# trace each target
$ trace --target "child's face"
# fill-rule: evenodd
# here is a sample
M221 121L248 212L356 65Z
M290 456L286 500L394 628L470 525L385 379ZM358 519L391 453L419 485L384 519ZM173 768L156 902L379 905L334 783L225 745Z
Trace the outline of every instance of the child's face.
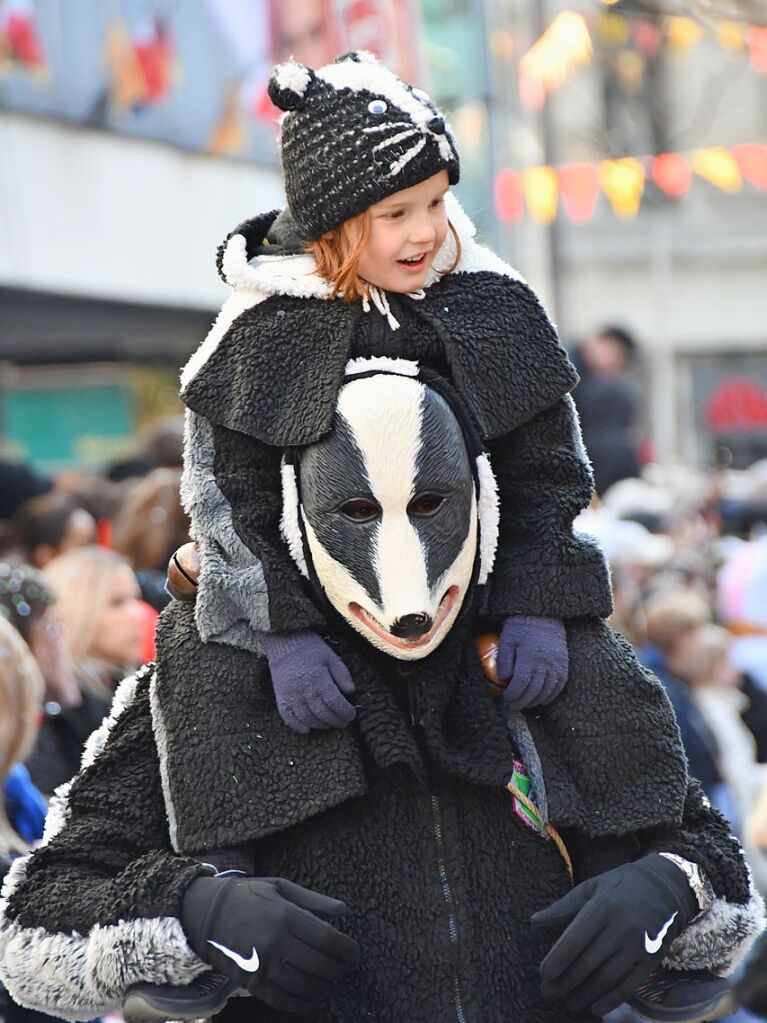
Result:
M449 184L447 172L443 171L413 186L396 193L370 207L371 231L368 242L358 265L358 275L371 284L385 290L402 293L413 292L423 287L429 270L446 237L448 224L444 200Z

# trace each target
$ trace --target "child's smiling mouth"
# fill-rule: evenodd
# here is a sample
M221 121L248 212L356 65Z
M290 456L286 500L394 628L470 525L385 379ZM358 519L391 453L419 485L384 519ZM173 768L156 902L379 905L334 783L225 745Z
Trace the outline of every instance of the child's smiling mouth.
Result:
M404 259L397 260L398 265L402 266L405 270L419 270L424 267L429 254L427 252L423 252L415 256Z

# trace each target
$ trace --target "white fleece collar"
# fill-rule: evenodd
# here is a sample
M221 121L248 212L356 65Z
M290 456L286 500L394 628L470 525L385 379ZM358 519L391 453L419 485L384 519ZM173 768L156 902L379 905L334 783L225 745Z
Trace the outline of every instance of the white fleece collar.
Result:
M235 233L226 244L222 262L223 276L236 291L255 293L261 298L279 294L295 297L328 299L331 290L330 285L316 274L314 258L310 254L287 255L259 255L248 261L245 236ZM489 271L520 280L521 276L508 264L475 240L476 228L453 194L448 191L446 198L448 216L460 240L462 255L455 272L462 273ZM437 268L446 268L452 265L456 253L452 232L448 233L435 261ZM440 275L432 265L425 285L426 289L440 279ZM371 294L372 303L379 309L384 305L385 296L379 300ZM424 297L418 291L413 297Z

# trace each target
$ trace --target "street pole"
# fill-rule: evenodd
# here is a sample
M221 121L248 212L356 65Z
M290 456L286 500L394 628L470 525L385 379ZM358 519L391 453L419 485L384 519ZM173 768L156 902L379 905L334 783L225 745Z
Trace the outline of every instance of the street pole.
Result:
M668 210L662 207L653 211L653 223L651 253L651 283L654 302L654 336L650 354L651 412L652 435L656 449L658 462L668 471L677 453L677 369L673 344L669 327L669 312L672 300L673 250L673 229Z
M560 335L566 335L570 325L568 320L564 290L564 264L562 256L562 246L563 238L561 217L558 212L546 229L546 246L549 270L552 320L558 325ZM539 128L544 164L550 167L556 163L557 157L553 124L550 107L550 98L545 98L539 113ZM532 24L535 38L539 39L548 26L547 9L547 0L531 0L532 8Z

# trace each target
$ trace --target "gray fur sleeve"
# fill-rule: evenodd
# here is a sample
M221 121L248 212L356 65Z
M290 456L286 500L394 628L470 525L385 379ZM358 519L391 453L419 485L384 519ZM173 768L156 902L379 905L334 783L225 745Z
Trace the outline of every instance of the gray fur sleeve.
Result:
M710 803L696 780L690 780L682 822L678 829L660 829L646 834L643 852L670 852L699 865L712 885L716 897L712 906L692 922L672 943L664 963L667 968L687 970L708 969L722 975L730 973L744 957L756 938L765 928L765 910L763 900L754 886L739 843L724 818Z
M258 654L262 653L262 634L322 626L324 618L303 591L303 581L281 532L280 523L282 508L281 449L221 426L215 426L203 417L188 410L186 414L185 460L181 496L192 525L192 536L199 543L201 560L199 586L195 609L196 626L203 641L229 645Z
M54 794L41 846L30 855L15 861L5 881L0 906L0 978L18 1004L71 1020L88 1020L119 1008L127 987L138 981L184 984L207 968L189 948L178 919L181 899L191 880L205 870L198 862L175 856L170 849L148 701L149 668L120 684L111 714L87 742L80 774Z

